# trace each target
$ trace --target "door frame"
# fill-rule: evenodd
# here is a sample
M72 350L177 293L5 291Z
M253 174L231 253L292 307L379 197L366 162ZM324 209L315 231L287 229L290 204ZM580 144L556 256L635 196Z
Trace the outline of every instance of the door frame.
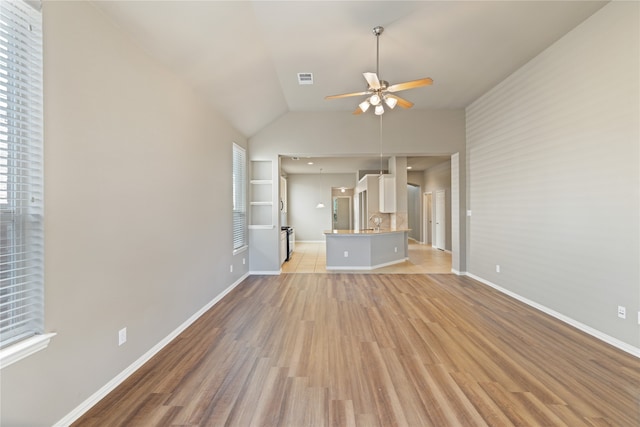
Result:
M423 233L422 240L424 244L432 244L432 237L433 233L432 224L433 209L432 200L432 191L423 193Z
M447 228L446 223L446 189L440 189L435 191L436 196L433 202L434 221L433 230L433 240L432 247L442 250L446 250L446 232ZM442 247L437 244L440 237L443 243ZM442 200L440 204L438 203L438 199L441 194L442 196ZM442 214L440 218L438 216L438 211L440 208ZM438 233L438 228L441 228L442 233ZM438 219L443 223L441 226Z

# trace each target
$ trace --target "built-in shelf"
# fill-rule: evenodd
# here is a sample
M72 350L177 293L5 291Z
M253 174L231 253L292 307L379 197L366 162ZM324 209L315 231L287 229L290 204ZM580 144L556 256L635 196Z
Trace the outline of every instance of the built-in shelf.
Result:
M251 161L251 175L250 179L253 181L272 181L272 162L269 160L259 161L261 160Z
M266 161L251 161L250 194L250 198L249 202L250 208L250 218L249 229L271 229L275 227L273 209L273 196L272 161L264 160Z

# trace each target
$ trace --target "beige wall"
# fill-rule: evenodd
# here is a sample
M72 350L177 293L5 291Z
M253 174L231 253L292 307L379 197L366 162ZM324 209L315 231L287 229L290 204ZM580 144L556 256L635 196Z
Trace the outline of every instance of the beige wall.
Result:
M325 241L324 232L332 229L332 187L349 187L354 188L356 184L356 174L289 174L288 179L288 190L290 196L288 200L288 217L290 224L295 227L296 241ZM325 208L315 208L320 200L324 203Z
M248 253L232 257L231 216L231 141L246 146L246 140L174 76L156 64L87 2L44 2L45 137L46 241L45 290L46 330L58 333L47 349L2 370L1 426L47 426L59 421L241 277L249 268L241 262ZM117 344L118 329L128 328L128 342L119 348Z

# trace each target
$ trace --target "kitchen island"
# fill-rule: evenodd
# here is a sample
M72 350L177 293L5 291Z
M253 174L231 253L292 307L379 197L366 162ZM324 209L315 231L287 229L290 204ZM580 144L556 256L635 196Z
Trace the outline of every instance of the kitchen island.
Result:
M337 230L325 231L326 243L326 270L370 270L403 262L408 259L408 235L409 229L402 229L380 230L367 229L363 230Z

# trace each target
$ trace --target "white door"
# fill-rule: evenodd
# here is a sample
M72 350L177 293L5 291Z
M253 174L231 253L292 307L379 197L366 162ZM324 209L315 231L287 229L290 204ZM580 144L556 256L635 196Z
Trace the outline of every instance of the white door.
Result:
M446 230L445 201L445 190L436 190L435 213L435 220L436 224L435 227L434 246L435 248L445 250L445 234Z
M423 229L423 242L426 244L432 244L432 193L424 193L423 200L423 222L424 220Z

